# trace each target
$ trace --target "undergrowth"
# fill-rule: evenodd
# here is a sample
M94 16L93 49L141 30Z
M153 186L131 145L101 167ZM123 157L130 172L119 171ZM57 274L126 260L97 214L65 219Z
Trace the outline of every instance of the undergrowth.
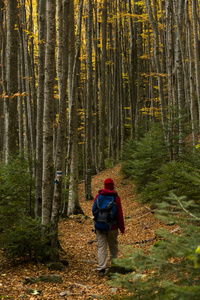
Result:
M200 153L198 147L191 149L186 147L176 161L170 161L166 144L161 129L156 129L147 134L137 142L130 141L126 146L122 156L122 171L124 175L133 181L136 186L138 201L152 205L156 208L156 217L169 224L174 224L176 227L174 231L160 230L156 231L156 241L154 245L150 247L149 254L145 254L142 250L131 251L124 259L118 259L114 262L116 266L128 267L133 270L126 275L114 274L110 282L111 285L124 287L131 295L120 299L153 299L178 300L199 299L200 291L200 233L199 229L200 223L200 212L199 208L200 200L200 177L199 173L200 167Z

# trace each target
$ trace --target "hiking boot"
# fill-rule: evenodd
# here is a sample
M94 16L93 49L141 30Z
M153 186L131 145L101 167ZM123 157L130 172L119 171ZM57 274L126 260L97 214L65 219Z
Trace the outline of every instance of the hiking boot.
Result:
M102 277L105 275L105 269L103 269L99 271L99 276Z

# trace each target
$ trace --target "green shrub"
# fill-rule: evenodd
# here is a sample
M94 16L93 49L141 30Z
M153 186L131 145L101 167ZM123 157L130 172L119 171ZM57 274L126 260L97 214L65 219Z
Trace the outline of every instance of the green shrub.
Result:
M34 183L32 179L31 174L28 168L28 165L26 161L21 161L20 158L12 161L7 164L0 163L0 232L5 228L7 228L19 219L24 215L31 215L34 207L33 194L32 188L34 187Z
M198 182L193 179L198 174L196 168L192 165L190 161L185 160L180 162L174 161L166 163L161 166L159 170L153 172L152 176L152 180L148 182L144 188L144 190L140 193L139 198L142 202L147 202L155 204L155 203L162 202L164 198L168 195L170 191L173 191L176 195L180 196L184 195L191 199L197 200L198 202L200 191L200 186Z
M158 127L156 128L152 128L152 130L145 134L146 135L137 142L129 141L125 146L125 148L121 156L122 164L122 168L121 170L123 174L133 180L136 185L137 192L141 192L148 182L154 180L153 173L160 168L163 163L169 161L168 150L167 145L165 141L163 131Z
M189 201L184 197L178 197L173 194L171 194L167 202L159 204L160 208L157 212L159 218L168 222L170 218L177 226L172 232L165 230L160 230L156 232L157 240L155 244L150 249L149 253L145 254L142 250L136 250L123 259L119 259L114 262L116 266L128 266L134 271L124 276L115 273L112 277L110 284L118 287L120 286L128 290L130 296L126 298L122 297L122 299L140 299L147 300L152 299L159 300L170 299L177 300L181 299L186 300L191 299L198 300L200 293L200 279L199 275L200 267L200 245L199 247L200 233L199 229L200 223L200 219L199 206L193 201ZM169 202L173 203L170 206Z
M0 239L0 244L3 250L3 254L10 259L14 260L17 259L30 259L34 258L41 259L45 260L49 255L48 251L47 240L41 239L41 225L39 220L28 218L23 217L18 224L14 224L9 228L5 229Z
M28 163L24 159L23 161L18 158L11 161L6 165L2 163L0 165L0 247L3 251L4 255L12 259L32 257L45 257L47 254L46 241L41 240L41 227L40 222L30 218L33 214L34 204L34 194L33 192L34 184Z

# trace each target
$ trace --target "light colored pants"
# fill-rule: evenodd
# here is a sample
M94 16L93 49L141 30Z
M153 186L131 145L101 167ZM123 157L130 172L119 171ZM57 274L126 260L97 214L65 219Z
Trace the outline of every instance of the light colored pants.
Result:
M113 259L118 257L118 242L117 238L118 234L118 230L111 230L107 233L101 233L101 231L96 230L97 246L97 253L98 263L97 270L99 271L106 268L107 266L107 259L108 261L107 254L107 246L109 246L110 256L111 261Z

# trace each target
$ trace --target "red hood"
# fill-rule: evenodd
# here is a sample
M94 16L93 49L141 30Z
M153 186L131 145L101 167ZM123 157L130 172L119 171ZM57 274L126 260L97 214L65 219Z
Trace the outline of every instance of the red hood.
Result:
M100 194L113 195L117 195L117 193L113 190L105 189L101 189L101 191L100 189L98 193Z

